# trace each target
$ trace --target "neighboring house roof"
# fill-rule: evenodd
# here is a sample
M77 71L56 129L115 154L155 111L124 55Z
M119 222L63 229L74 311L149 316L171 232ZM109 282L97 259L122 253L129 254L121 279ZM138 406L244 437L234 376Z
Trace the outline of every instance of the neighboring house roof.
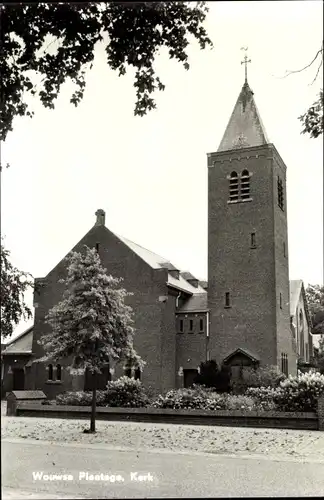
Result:
M179 308L177 312L179 313L192 312L204 312L208 311L208 307L207 292L203 293L196 294L192 296Z
M303 297L305 313L310 327L312 326L312 323L308 307L305 290L304 285L302 280L290 280L289 284L290 286L290 315L293 316L295 315L301 293Z
M292 316L295 315L300 295L303 282L302 280L290 280L289 285L290 283L290 313Z
M23 354L32 354L33 332L33 325L25 331L9 342L8 341L6 349L5 349L2 354L5 355L16 354L14 355Z

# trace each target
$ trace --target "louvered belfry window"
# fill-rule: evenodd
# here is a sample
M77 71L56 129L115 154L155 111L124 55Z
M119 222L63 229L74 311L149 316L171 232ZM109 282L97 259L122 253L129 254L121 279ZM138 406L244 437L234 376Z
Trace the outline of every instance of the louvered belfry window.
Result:
M235 202L236 201L238 202L250 199L250 178L251 176L248 170L244 169L239 177L236 171L234 171L230 174L229 179L229 201Z
M239 180L238 175L236 172L232 172L230 176L230 180L229 197L230 201L238 201L239 197Z
M245 199L250 198L250 175L248 171L249 170L243 170L243 171L241 175L241 199L243 200Z

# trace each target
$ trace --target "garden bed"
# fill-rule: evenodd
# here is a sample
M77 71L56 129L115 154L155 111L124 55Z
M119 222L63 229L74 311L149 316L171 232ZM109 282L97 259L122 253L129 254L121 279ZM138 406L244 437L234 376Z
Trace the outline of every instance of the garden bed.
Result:
M234 427L241 426L246 427L299 429L318 430L318 419L315 413L263 411L235 410L218 410L212 411L206 410L184 409L138 408L115 408L97 407L97 419L109 421L122 421L183 424L196 425L208 425ZM43 405L39 405L31 404L26 402L17 404L17 416L53 418L90 419L91 406Z

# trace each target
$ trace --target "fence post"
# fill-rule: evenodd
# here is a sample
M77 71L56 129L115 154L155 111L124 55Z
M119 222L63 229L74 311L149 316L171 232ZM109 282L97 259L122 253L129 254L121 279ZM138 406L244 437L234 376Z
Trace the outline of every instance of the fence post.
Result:
M318 399L318 412L317 410L318 416L318 430L323 431L324 431L324 394L322 394Z

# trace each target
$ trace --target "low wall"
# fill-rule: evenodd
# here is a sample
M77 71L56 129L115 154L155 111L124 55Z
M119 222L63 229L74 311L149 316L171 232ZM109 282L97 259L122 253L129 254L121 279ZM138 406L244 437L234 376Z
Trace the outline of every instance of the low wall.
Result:
M264 412L248 411L233 411L223 410L213 411L191 410L182 410L147 408L117 408L97 407L97 420L114 421L123 421L179 424L248 427L273 428L298 429L315 430L319 430L319 421L318 416L314 413L275 412L271 411ZM16 416L82 419L90 419L91 407L86 406L44 405L27 403L17 403Z

